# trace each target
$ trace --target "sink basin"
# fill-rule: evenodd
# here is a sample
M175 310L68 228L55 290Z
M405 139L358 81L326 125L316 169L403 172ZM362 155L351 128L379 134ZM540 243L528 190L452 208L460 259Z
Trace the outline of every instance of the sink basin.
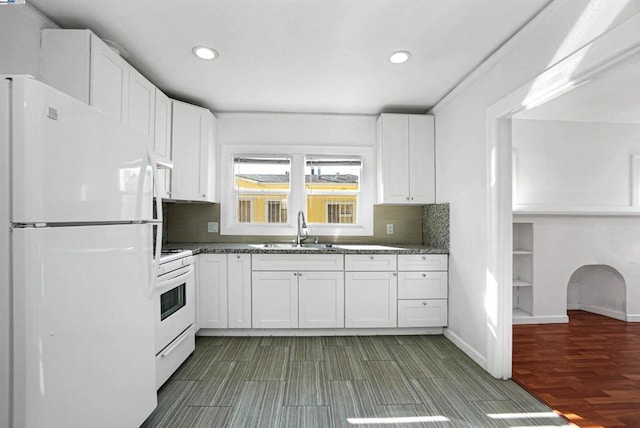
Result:
M363 251L372 250L401 250L401 248L381 245L359 245L355 244L357 245L334 245L335 247L347 250L365 250Z
M294 243L266 243L264 244L249 244L250 247L258 249L277 250L315 250L332 248L333 246L330 244L307 244L305 243L298 245Z

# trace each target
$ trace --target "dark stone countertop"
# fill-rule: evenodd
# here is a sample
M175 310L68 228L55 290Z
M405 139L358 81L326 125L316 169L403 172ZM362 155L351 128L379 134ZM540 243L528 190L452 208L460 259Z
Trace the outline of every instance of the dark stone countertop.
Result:
M162 249L179 249L192 250L194 254L207 253L244 253L267 254L448 254L448 250L420 245L385 244L334 244L330 247L323 248L314 247L315 244L306 244L314 249L304 248L258 248L251 246L261 244L233 243L165 243ZM353 248L340 248L341 245L349 246L353 245ZM380 246L388 248L375 248Z

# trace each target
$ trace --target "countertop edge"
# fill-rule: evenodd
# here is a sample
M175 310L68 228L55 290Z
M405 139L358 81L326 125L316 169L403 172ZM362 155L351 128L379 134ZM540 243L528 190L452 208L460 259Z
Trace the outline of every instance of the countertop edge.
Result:
M263 249L251 247L250 244L228 243L167 243L163 245L163 249L172 250L178 249L191 250L195 254L235 254L239 253L258 254L441 254L448 255L449 251L445 249L416 245L387 244L394 249L348 249L335 247L309 250L310 249Z

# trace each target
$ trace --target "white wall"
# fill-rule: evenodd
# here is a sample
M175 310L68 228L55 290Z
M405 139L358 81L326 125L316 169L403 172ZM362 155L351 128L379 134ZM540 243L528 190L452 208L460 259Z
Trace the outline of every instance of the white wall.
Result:
M513 120L512 141L515 154L517 191L515 195L519 209L555 209L561 211L584 209L612 210L629 208L631 204L631 155L640 155L640 124L532 120Z
M487 166L487 108L527 83L557 62L609 29L620 24L640 11L640 1L592 2L588 0L560 1L556 0L487 63L433 110L436 118L436 157L437 203L450 202L450 215L449 324L446 335L486 369L490 348L488 344L497 337L495 313L499 297L489 268L487 254L490 244L488 236L488 221L490 173Z
M8 5L0 7L0 36L3 40L0 44L0 74L29 74L37 78L40 77L39 59L40 55L40 30L44 28L57 28L57 26L34 9L26 4L20 5Z
M215 113L218 120L218 136L220 144L253 144L300 145L357 146L374 147L376 140L376 116L366 115L296 114L292 113Z
M588 216L548 216L517 216L518 221L532 222L534 231L534 269L533 273L534 295L534 312L537 317L556 317L566 315L567 303L567 288L573 274L580 268L586 265L603 265L611 267L620 273L626 284L626 314L622 308L622 303L604 294L611 294L614 290L607 290L602 294L595 291L586 303L592 306L591 310L603 313L610 311L607 315L632 321L640 321L640 231L640 220L636 217ZM594 282L599 275L591 273L591 280L579 279L583 283Z

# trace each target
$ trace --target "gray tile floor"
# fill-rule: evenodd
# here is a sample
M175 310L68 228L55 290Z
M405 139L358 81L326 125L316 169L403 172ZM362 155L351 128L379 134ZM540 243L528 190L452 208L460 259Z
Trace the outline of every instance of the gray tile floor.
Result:
M563 419L550 415L551 410L510 381L501 381L491 377L443 336L340 336L334 337L198 337L194 353L159 391L158 406L142 427L243 427L496 427L569 426Z

